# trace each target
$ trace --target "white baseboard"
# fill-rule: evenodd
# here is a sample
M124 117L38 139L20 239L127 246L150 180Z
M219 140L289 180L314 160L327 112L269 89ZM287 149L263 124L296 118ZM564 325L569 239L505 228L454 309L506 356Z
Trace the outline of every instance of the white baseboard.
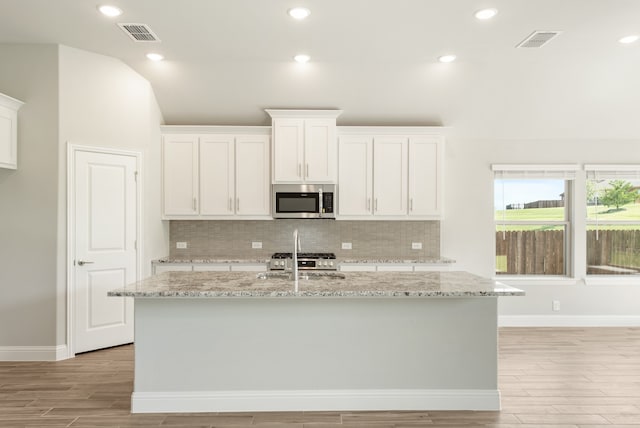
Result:
M330 390L254 391L205 391L183 392L133 392L132 397L132 413L201 412L249 412L272 411L349 411L394 410L468 410L491 411L500 410L500 394L498 390L406 390Z
M0 346L0 361L57 361L69 358L67 347L66 345L59 345L57 346Z
M498 319L498 323L500 327L640 327L640 316L594 316L572 315L501 315Z

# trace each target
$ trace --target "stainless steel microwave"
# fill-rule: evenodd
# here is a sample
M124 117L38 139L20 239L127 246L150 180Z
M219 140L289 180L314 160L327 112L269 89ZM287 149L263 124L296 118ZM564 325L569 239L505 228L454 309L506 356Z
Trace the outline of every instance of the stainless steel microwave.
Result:
M274 218L335 218L336 185L331 184L273 184L272 214Z

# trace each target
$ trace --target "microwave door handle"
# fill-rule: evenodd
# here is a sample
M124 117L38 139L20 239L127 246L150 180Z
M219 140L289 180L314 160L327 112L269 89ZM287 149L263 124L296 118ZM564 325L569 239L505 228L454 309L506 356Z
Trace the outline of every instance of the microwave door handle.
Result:
M322 217L324 211L323 208L323 193L322 189L319 189L318 194L319 192L319 216Z

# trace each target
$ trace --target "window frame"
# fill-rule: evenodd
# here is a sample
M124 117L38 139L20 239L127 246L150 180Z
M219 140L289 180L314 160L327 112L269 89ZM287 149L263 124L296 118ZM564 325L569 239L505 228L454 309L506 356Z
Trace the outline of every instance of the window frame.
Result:
M499 280L518 281L565 281L571 278L575 278L575 242L574 238L575 228L575 190L577 174L580 169L579 164L556 164L552 165L526 164L492 164L494 199L496 192L496 181L508 179L548 179L563 180L565 193L564 220L535 221L523 220L500 220L496 218L495 209L493 214L494 222L494 278ZM497 235L500 231L499 227L505 225L551 225L564 227L564 240L563 244L564 258L564 274L560 275L530 274L498 274L497 269L496 256L495 251Z
M624 274L588 274L588 255L587 234L589 227L595 225L598 231L597 227L601 225L628 225L637 226L640 230L640 218L637 220L610 220L602 221L597 218L593 219L588 216L588 202L585 196L583 203L585 207L585 215L584 230L580 231L584 234L585 248L584 252L585 258L585 268L584 277L586 282L594 284L598 284L604 282L610 283L613 281L622 283L627 282L637 282L640 274L622 275ZM618 179L627 180L631 179L636 180L640 180L640 165L634 164L584 164L585 178L584 184L586 197L587 181L599 178L609 180Z

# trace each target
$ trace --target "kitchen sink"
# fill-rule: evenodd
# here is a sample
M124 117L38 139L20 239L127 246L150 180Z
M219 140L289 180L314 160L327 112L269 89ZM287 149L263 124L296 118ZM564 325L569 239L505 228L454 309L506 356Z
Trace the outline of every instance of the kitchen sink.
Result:
M341 279L345 279L345 274L338 272L331 271L329 272L323 272L316 271L312 272L300 272L299 276L299 280L317 280L321 279L328 280ZM293 274L289 272L259 272L256 277L259 279L267 280L268 279L280 279L293 280Z

